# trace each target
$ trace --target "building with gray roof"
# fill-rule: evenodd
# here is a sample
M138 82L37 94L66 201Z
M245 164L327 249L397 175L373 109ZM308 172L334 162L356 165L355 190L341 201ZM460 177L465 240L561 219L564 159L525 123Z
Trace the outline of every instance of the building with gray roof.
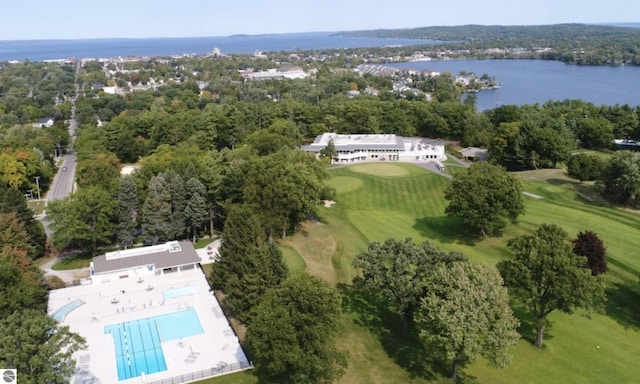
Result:
M168 272L177 272L187 269L193 269L200 262L200 258L192 244L187 241L173 241L163 244L111 252L94 257L90 265L91 279L93 283L100 283L117 279L136 278L140 279L145 275L161 275Z

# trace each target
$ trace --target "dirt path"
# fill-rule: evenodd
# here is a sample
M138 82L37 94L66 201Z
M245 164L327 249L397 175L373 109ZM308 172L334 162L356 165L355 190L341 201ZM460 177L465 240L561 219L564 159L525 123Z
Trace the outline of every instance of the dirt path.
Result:
M82 268L78 269L68 270L53 270L52 267L53 265L63 259L65 257L57 257L53 258L42 265L40 267L43 272L45 276L56 276L69 285L75 281L80 280L84 278L88 278L90 274L90 270L89 267Z

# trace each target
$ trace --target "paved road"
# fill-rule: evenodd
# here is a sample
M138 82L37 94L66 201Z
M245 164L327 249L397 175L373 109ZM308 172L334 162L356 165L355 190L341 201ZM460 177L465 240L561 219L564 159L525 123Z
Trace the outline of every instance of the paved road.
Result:
M74 180L76 165L76 158L74 152L69 152L64 157L63 162L58 172L54 177L51 187L47 195L47 203L56 200L63 199L71 194L74 188Z

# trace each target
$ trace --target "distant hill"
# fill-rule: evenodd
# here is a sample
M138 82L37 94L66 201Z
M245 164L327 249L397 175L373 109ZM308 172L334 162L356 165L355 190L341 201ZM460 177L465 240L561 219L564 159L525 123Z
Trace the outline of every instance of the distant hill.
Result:
M630 38L635 39L640 38L640 23L628 23L637 26L629 28L628 24L618 26L608 25L572 24L539 25L527 26L474 25L450 26L436 26L405 29L383 29L358 31L340 32L334 35L339 36L347 36L391 38L427 39L449 42L499 41L505 43L526 41L535 41L540 44L562 41L582 41L589 38L613 37L626 39Z

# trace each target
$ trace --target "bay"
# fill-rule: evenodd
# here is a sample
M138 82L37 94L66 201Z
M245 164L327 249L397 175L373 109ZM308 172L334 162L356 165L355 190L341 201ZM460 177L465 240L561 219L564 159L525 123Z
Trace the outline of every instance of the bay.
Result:
M244 35L220 37L164 38L133 39L121 38L72 40L28 40L0 41L0 61L19 60L41 61L46 60L76 58L105 58L147 56L151 57L190 54L203 55L211 52L216 46L222 53L229 54L252 53L256 51L285 51L350 48L394 46L424 45L434 43L428 40L351 37L333 36L333 32L313 32L305 33L270 34L266 35Z
M481 111L494 108L501 105L509 105L542 104L550 100L581 99L599 105L627 104L633 107L640 106L640 67L622 66L577 66L554 61L532 60L439 60L388 64L397 68L423 70L427 69L442 72L448 71L455 75L463 71L472 72L479 76L485 74L495 77L501 88L481 91L477 93L477 109Z

